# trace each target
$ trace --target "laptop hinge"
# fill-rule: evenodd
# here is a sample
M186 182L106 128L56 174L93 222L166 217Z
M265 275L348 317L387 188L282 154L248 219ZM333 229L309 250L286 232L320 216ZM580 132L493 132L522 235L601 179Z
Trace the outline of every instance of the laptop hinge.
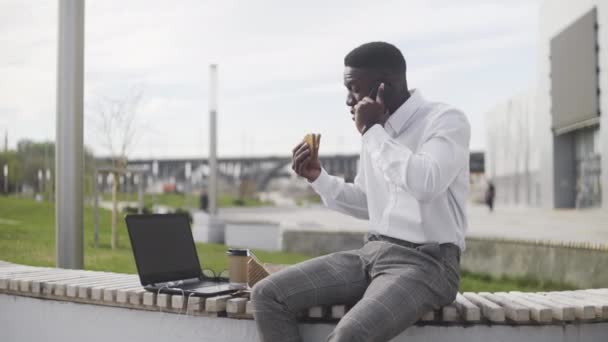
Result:
M157 283L153 283L152 286L157 287L174 287L191 284L200 282L201 280L198 278L189 278L185 279L166 282Z

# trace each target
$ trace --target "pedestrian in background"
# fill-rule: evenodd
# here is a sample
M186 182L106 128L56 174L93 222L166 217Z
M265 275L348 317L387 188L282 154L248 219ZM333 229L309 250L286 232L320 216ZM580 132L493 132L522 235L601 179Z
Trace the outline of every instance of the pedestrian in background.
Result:
M203 190L200 195L199 203L200 205L200 209L206 212L207 212L208 208L208 196L206 192L206 191Z
M492 212L494 207L495 191L495 186L492 181L489 181L485 196L485 200L486 204L489 207L489 211Z

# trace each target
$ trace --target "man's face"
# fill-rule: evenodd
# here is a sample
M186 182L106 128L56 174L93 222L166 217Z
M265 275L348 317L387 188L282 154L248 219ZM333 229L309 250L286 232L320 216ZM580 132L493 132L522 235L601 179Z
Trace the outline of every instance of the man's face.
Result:
M362 69L354 68L346 66L344 72L344 84L347 89L346 105L350 107L350 112L354 117L354 106L365 97L369 95L377 84L377 78L369 71Z

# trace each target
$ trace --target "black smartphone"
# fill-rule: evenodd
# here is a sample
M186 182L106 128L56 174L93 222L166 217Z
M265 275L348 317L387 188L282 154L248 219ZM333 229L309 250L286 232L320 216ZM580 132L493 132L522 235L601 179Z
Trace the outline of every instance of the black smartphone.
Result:
M378 94L379 87L383 82L379 82L372 87L368 96L369 97L375 101L377 97L377 92ZM384 82L384 97L386 97L387 93L387 90L391 87Z

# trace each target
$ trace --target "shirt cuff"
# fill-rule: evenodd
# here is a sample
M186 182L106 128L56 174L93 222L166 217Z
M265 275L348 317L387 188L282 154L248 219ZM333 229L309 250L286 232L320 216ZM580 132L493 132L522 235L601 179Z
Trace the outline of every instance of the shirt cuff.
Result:
M390 137L381 125L375 124L366 131L362 138L363 140L363 144L369 153L373 154L378 151L381 147L382 143L390 139Z
M319 176L314 181L309 183L311 186L318 194L323 195L328 192L330 191L331 185L331 176L326 172L324 168L321 168L321 172Z

